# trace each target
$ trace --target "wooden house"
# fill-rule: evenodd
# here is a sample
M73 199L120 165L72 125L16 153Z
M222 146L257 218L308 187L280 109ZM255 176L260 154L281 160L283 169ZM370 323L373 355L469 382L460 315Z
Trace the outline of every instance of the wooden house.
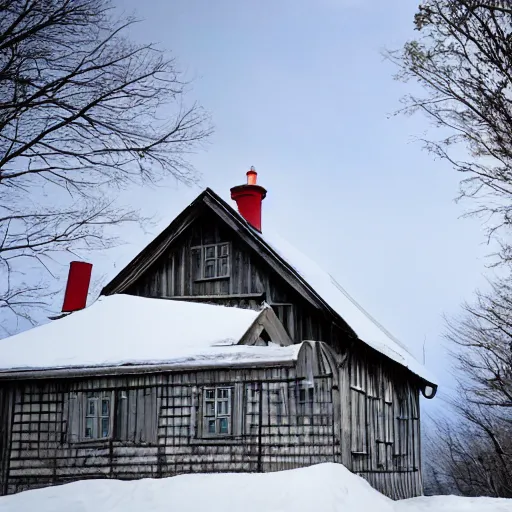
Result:
M70 315L0 342L0 494L87 478L123 478L161 477L190 472L235 472L274 471L325 462L340 462L392 499L422 495L420 432L420 394L432 399L437 388L433 378L402 345L349 296L336 280L282 240L261 230L261 205L267 191L256 184L256 171L250 170L247 184L231 189L239 213L208 188L110 282L94 304L82 310L87 278L68 283L67 296L80 295Z

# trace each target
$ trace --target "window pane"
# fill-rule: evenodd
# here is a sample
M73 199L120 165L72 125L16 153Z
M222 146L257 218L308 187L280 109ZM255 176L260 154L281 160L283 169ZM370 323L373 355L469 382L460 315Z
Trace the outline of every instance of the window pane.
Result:
M221 418L217 421L219 421L219 433L224 434L230 433L229 432L229 427L228 418Z
M211 433L216 433L215 419L212 420L208 420L208 432Z
M206 247L205 250L205 259L208 259L215 258L216 254L215 253L215 247L213 246L211 247Z
M206 390L206 399L214 399L215 397L215 390L211 389L207 389L209 390Z
M85 437L87 438L91 438L93 437L93 433L94 419L92 418L87 418L86 421Z
M204 272L204 277L206 278L215 277L215 260L205 261Z
M93 399L89 399L88 402L87 411L87 415L94 416L96 412L96 401Z
M109 400L107 399L103 399L102 402L102 413L101 411L102 416L108 416L110 407L109 406Z
M218 402L217 403L217 415L227 415L228 413L228 402L226 401L220 401Z
M225 258L222 258L217 261L218 267L218 276L224 276L228 275L228 259L224 257Z
M217 390L217 398L221 399L225 399L229 397L228 396L229 389L225 388L221 388Z
M208 416L215 416L215 402L207 402L206 404L205 411L205 415Z
M109 418L102 418L101 421L101 437L107 437L109 434Z
M228 245L226 244L220 246L219 256L227 256L228 254Z

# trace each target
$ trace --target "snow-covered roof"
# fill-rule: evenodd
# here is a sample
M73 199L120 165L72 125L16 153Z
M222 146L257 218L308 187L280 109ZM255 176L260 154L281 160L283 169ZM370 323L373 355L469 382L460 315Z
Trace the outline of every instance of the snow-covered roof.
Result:
M393 336L356 302L340 284L331 275L277 234L268 229L262 234L252 230L256 234L302 277L305 282L348 324L362 341L374 349L431 383L435 385L436 379L422 364L418 362L405 346Z
M228 366L286 362L296 360L301 346L296 345L283 347L273 344L266 346L236 345L262 312L258 311L198 303L137 297L128 295L117 294L101 297L91 306L65 317L0 341L0 373L17 370L46 370L107 367L126 365L193 366Z

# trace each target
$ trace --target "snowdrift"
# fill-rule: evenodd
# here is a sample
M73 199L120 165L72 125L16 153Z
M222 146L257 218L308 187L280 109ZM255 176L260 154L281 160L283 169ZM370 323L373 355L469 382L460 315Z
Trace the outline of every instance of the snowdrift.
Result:
M183 475L164 479L129 481L107 480L95 480L81 481L60 486L34 490L0 498L0 512L71 512L195 512L201 509L216 512L409 512L512 512L512 500L484 498L461 498L453 496L411 499L396 503L376 491L363 479L351 473L342 465L328 463L305 468L266 474L205 474Z

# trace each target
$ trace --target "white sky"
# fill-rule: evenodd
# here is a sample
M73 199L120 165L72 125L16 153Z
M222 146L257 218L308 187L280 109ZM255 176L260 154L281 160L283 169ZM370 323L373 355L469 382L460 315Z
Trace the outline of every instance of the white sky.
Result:
M421 359L422 345L426 339L427 366L438 375L441 385L449 385L446 353L442 348L443 314L456 314L463 299L470 299L475 288L483 285L488 247L484 245L483 229L478 221L459 218L471 204L455 205L459 176L444 163L431 158L414 139L435 132L422 117L389 117L408 88L392 79L395 70L379 53L384 47L396 48L415 35L412 22L417 2L369 0L247 0L153 0L149 2L118 0L118 5L128 13L135 11L144 21L131 31L134 38L154 42L172 51L194 85L188 99L196 100L211 112L216 131L206 151L190 157L192 162L203 175L202 187L189 189L171 182L165 187L131 191L121 198L148 215L157 215L163 228L207 185L228 200L230 187L244 182L246 171L254 164L259 174L259 181L269 192L264 202L263 232L267 224L331 272L362 305ZM125 246L105 255L92 255L96 280L134 250ZM125 239L140 249L147 238L133 227L125 231ZM56 299L56 310L62 301L67 271L62 269L62 295Z

